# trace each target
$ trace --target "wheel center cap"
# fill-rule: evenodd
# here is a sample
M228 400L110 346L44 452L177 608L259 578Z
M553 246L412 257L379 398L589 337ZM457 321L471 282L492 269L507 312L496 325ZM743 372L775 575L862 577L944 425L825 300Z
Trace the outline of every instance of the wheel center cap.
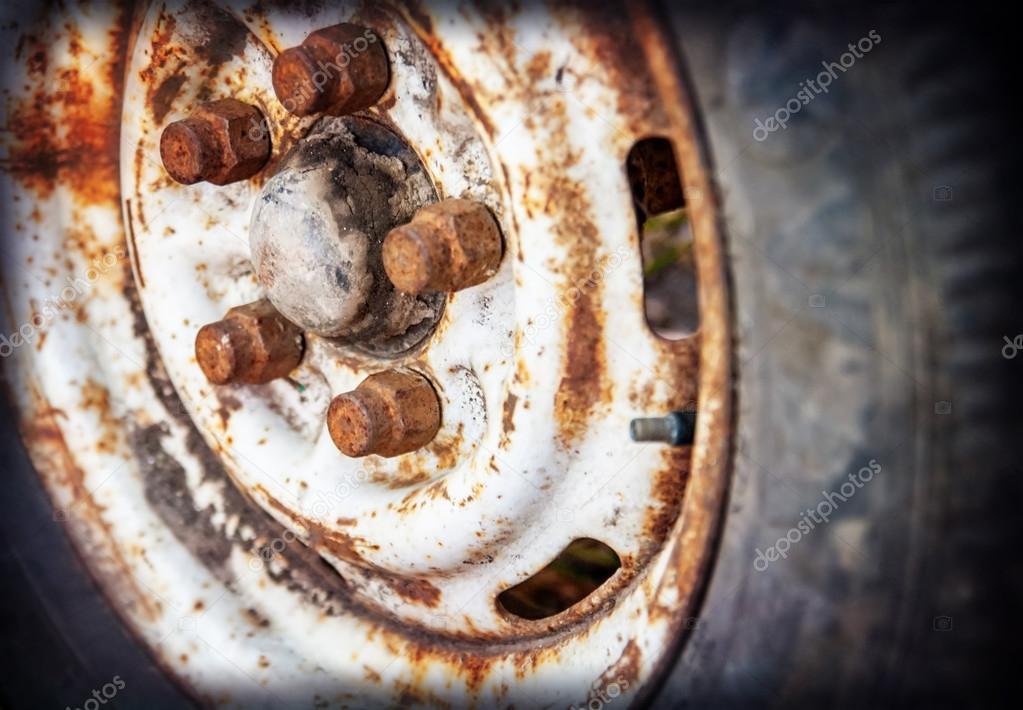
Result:
M349 343L378 354L397 354L414 346L432 331L443 309L444 294L409 295L396 290L385 273L381 258L383 240L391 229L408 222L420 207L437 201L437 195L415 153L394 132L364 119L346 117L325 120L292 150L278 173L264 186L253 213L250 234L251 254L256 271L270 301L287 319L309 332Z

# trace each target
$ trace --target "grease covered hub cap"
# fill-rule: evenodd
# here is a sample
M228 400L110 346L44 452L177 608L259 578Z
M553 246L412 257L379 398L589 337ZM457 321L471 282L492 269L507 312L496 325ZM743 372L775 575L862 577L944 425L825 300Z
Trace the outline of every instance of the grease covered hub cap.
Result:
M308 332L360 345L374 352L400 352L418 343L437 324L444 297L438 294L427 297L408 296L396 290L386 276L381 259L381 244L390 229L408 222L420 207L436 200L436 194L418 158L397 135L376 123L356 118L325 119L291 151L280 170L264 186L256 202L249 233L253 264L269 299L285 317Z

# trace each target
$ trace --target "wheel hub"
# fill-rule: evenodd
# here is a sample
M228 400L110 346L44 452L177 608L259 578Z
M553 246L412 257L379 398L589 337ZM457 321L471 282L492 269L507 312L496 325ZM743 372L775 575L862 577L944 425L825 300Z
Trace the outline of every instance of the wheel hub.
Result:
M389 64L387 86L331 93L329 111L358 105L359 119L297 118L275 96L274 57L339 19L336 12L296 16L280 8L233 13L194 3L173 10L153 5L117 47L105 47L103 31L82 33L82 65L62 54L46 66L72 72L100 98L113 90L86 70L130 45L123 91L103 113L102 125L120 125L120 166L104 173L113 183L103 195L77 193L72 171L55 191L23 202L45 204L41 215L14 215L44 238L18 233L18 266L46 274L10 298L15 317L29 317L51 277L76 265L70 229L89 228L91 251L126 244L131 266L95 288L76 318L57 323L37 349L19 350L17 368L34 387L21 403L30 447L55 501L86 510L70 526L106 591L165 666L207 697L220 697L236 671L258 682L231 697L241 705L268 692L297 705L325 701L361 706L402 702L414 688L418 705L583 705L594 688L622 679L632 697L654 673L693 612L719 509L730 419L728 308L712 195L688 116L675 117L660 102L665 59L640 60L655 30L609 31L574 10L542 9L502 14L471 8L451 17L382 7L351 21L370 25ZM691 211L701 289L699 334L677 342L662 341L645 326L637 212L625 162L635 143L651 135L672 135ZM452 285L452 293L402 296L380 279L388 232L403 230L399 253L468 255L470 246L449 233L463 215L435 215L406 230L423 206L457 199L485 206L505 241L495 268L445 267L408 271L409 284ZM597 591L550 617L515 615L502 605L501 594L533 578L579 539L612 548L621 566ZM259 109L272 150L241 146L233 117L212 133L195 125L178 140L206 151L180 174L202 180L186 186L171 180L160 160L160 137L171 123L192 117L200 103L225 97ZM693 447L630 443L629 424L637 417L698 408ZM327 425L332 401L348 400L339 420L365 418L367 433L351 451L378 450L358 460L339 453ZM316 79L310 59L341 64L357 34L323 33L291 74ZM201 326L227 321L209 345L228 344L216 385L197 368L195 341ZM415 393L419 416L393 413L401 393ZM30 125L71 120L58 108ZM53 134L75 139L92 133L65 125ZM273 315L278 310L300 327L301 339ZM407 373L412 379L371 379L386 370ZM678 426L652 440L680 442ZM375 83L379 67L359 64ZM380 193L361 195L363 178ZM374 426L399 422L404 433Z
M346 118L327 119L296 145L274 176L265 184L256 202L249 234L253 263L268 298L285 317L308 332L357 344L376 353L397 353L413 347L428 334L439 319L443 303L443 295L410 296L396 290L384 272L380 251L388 231L411 220L417 209L438 199L420 161L396 134L369 120Z

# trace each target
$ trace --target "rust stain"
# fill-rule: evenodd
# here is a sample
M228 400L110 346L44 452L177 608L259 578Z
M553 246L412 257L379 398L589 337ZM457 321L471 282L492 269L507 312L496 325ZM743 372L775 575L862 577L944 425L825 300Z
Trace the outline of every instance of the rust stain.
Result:
M446 651L438 649L428 650L420 648L412 648L407 650L411 655L410 660L413 666L427 671L430 662L440 661L456 674L464 679L467 689L471 692L478 690L482 685L494 664L499 659L464 651Z
M549 138L536 162L541 168L530 173L522 200L527 211L544 214L552 220L554 237L566 256L555 266L562 276L558 305L563 314L566 346L562 364L562 377L554 398L555 416L560 441L565 448L573 446L587 429L589 421L600 405L611 401L611 384L608 377L604 330L603 282L600 278L602 240L599 228L587 216L593 213L591 198L584 185L570 177L568 171L580 161L580 151L573 149L565 99L547 90L526 87L521 98L528 106L531 119ZM541 52L533 56L528 66L536 74L550 72L550 58ZM509 56L508 63L513 66L515 60Z
M519 398L515 393L508 392L503 404L502 423L502 427L500 439L498 444L499 448L506 449L511 445L511 436L515 429L514 419L514 415Z
M405 488L426 482L456 467L459 463L464 444L464 425L460 422L454 433L442 432L428 445L417 451L397 458L397 471L370 470L370 481L386 485L392 489ZM399 511L414 510L417 506L416 501L424 497L434 498L442 494L447 496L443 486L439 489L433 484L415 488L402 499Z
M139 78L148 86L152 86L156 77L157 69L171 64L175 66L183 66L182 58L178 54L178 50L171 43L176 27L176 21L174 16L162 9L156 20L150 43L150 60L148 65L139 71Z
M645 532L644 539L659 549L671 532L678 517L692 460L692 446L665 448L662 454L663 464L654 481L653 488L653 503L648 509L644 522Z
M205 30L205 34L196 46L197 53L204 66L208 66L208 75L213 76L218 73L222 65L231 61L243 53L249 36L248 29L228 11L210 3L193 1L188 4L188 10L196 14L197 24Z
M258 628L265 628L270 626L270 621L254 608L249 607L243 610L242 615L247 622Z
M280 53L283 48L278 43L277 38L269 19L263 12L262 6L258 4L244 10L242 14L249 26L255 28L254 32L260 41L275 55ZM307 11L311 13L316 3L306 2Z
M513 393L509 392L504 402L503 409L503 414L502 421L503 429L506 433L510 433L514 431L514 414L518 400L518 397Z
M139 223L143 230L148 229L144 207L145 201L142 197L141 191L143 166L146 159L145 154L145 146L141 139L138 145L137 145L133 161L136 190L135 194Z
M363 539L330 529L317 522L296 513L270 495L265 488L257 484L253 487L261 493L270 505L307 530L309 546L314 549L323 550L338 558L355 564L372 573L374 577L386 585L407 602L434 608L440 603L441 591L426 579L394 573L370 562L363 557L359 551L359 547L366 547L369 543Z
M530 374L524 357L520 357L516 363L516 368L514 377L514 381L518 384L527 386L530 382ZM521 346L522 338L520 331L516 331L516 350L519 351Z
M589 707L596 700L603 706L603 700L607 698L607 689L612 685L617 685L622 692L631 688L635 688L639 685L642 654L634 639L630 639L626 644L619 658L594 682L586 703Z
M117 451L122 440L121 431L121 420L112 413L109 391L107 387L89 378L81 388L82 408L95 411L100 420L99 434L96 438L96 448L98 452L111 454Z
M440 590L426 579L384 574L381 578L389 587L406 601L433 608L438 605L441 597Z
M655 404L656 383L650 380L631 382L629 393L629 400L632 407L638 411L653 411L651 405Z
M561 7L562 20L572 23L580 29L571 38L580 52L591 57L606 73L600 76L601 82L614 87L617 95L616 116L627 121L631 132L638 135L666 127L668 122L655 86L651 69L644 54L643 38L639 33L620 30L622 19L628 16L630 2L609 2L587 6L582 13L578 8Z
M69 521L75 520L86 526L101 530L105 542L113 538L110 526L103 517L103 509L95 500L85 482L85 474L77 464L56 419L67 416L60 410L50 407L45 398L33 385L28 385L33 405L20 420L19 429L26 446L33 454L33 461L38 471L70 491L75 514ZM126 608L136 607L148 621L155 622L160 616L160 605L152 600L135 582L131 565L114 545L103 544L101 554L117 572L108 569L103 571L109 585L104 588L123 596ZM72 539L83 553L89 537L80 538L76 535ZM98 550L87 550L94 554Z
M551 55L550 51L545 50L535 54L529 61L526 66L526 72L531 81L536 82L540 81L545 78L550 74L551 64Z
M186 75L182 73L169 76L163 79L157 87L151 90L148 99L155 124L158 125L162 124L174 101L180 92L186 80Z
M381 472L375 472L371 477L372 482L384 483L390 488L394 489L403 488L430 480L431 475L428 467L423 467L416 461L409 459L403 459L398 466L398 475Z
M12 175L22 187L33 192L40 201L50 196L59 184L69 188L77 206L119 203L118 161L120 118L120 101L122 92L126 13L119 11L109 37L108 54L92 62L77 61L73 67L57 67L47 56L50 47L44 39L26 38L24 44L33 46L29 70L37 80L31 93L9 98L7 124L3 127L6 134L7 156L0 164L0 168ZM69 34L76 35L79 30L69 23L66 27Z
M145 289L145 278L141 266L138 248L136 244L136 239L134 227L134 218L132 212L132 202L130 198L125 201L125 209L126 213L125 226L130 246L130 252L132 256L132 262L138 285L140 289Z
M217 390L216 395L219 406L216 411L218 417L221 421L222 427L226 431L233 413L242 409L242 404L240 400L232 394L221 390Z
M440 68L455 87L464 103L468 106L491 140L497 137L494 125L477 98L475 87L470 86L466 80L457 69L454 61L446 49L438 40L434 32L432 20L427 10L417 2L409 2L405 7L406 19L421 41L429 50Z
M382 683L382 678L380 674L368 666L364 665L364 674L366 679L374 684L379 685Z
M586 430L589 418L597 403L608 396L609 385L606 381L606 360L603 337L603 314L594 303L591 295L585 294L576 300L569 312L566 328L568 338L563 367L564 373L555 396L555 415L558 421L560 435L564 444L569 445L578 439Z
M49 62L47 55L47 44L34 34L24 34L19 38L15 52L15 59L20 60L25 56L25 63L28 75L35 79L41 79L45 76Z
M426 446L415 452L401 456L397 462L397 472L374 471L371 475L372 481L385 484L392 489L404 488L425 482L456 467L459 461L464 442L463 425L461 423L454 433L441 432ZM405 497L406 502L428 489L418 488Z

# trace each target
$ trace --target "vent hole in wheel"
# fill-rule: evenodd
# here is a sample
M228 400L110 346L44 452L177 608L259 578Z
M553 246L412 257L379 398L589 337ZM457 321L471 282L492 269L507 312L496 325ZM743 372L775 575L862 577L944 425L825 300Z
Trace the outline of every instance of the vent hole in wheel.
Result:
M692 233L681 181L671 141L661 137L650 137L638 141L629 152L626 166L639 228L643 264L645 317L652 331L663 339L678 340L695 333L699 325L698 302Z
M512 615L529 620L539 620L558 614L585 599L608 580L621 566L620 558L614 550L600 541L588 538L581 538L572 542L549 564L530 578L498 595L499 604Z

